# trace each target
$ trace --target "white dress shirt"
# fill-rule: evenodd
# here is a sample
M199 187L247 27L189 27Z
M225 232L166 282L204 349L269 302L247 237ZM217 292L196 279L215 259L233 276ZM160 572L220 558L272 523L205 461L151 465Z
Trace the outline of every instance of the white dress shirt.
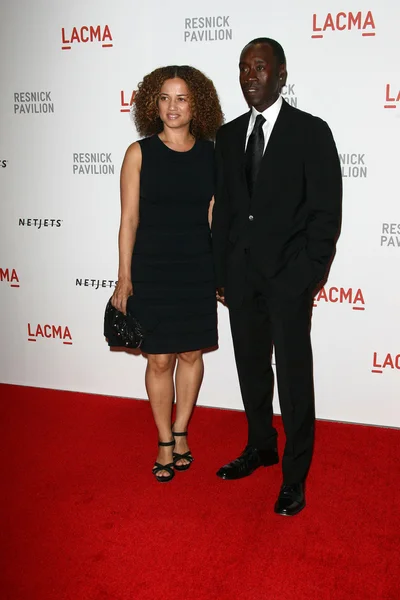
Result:
M253 106L251 112L246 138L245 149L247 148L247 143L254 126L256 118L259 114L262 114L266 120L262 127L264 136L264 153L268 142L274 126L279 114L283 102L283 98L280 94L275 103L268 108L262 113L258 112Z

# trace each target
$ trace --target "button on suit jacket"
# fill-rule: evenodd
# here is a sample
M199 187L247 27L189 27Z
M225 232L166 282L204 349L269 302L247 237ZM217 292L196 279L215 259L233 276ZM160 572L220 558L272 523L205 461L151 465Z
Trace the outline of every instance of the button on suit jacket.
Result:
M250 251L251 257L263 275L274 283L278 291L285 294L299 294L323 280L326 275L334 255L341 219L342 181L339 158L332 134L327 124L319 118L294 108L284 101L264 153L252 197L248 193L245 172L245 140L250 116L249 112L226 124L218 132L216 144L216 187L212 231L217 287L224 287L227 305L238 306L242 301L246 276L246 250Z

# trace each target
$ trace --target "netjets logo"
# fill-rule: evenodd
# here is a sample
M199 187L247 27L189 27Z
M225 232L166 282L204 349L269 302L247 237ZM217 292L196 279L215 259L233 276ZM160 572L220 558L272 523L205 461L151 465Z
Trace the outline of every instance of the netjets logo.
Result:
M323 38L326 33L333 32L351 31L356 30L364 37L370 37L375 36L375 22L371 11L365 12L360 11L356 13L350 12L340 12L336 14L329 13L324 16L313 14L312 23L312 33L311 38L316 39Z
M113 280L104 280L84 278L76 278L75 283L76 287L90 287L95 289L104 288L115 288L117 281Z
M131 93L125 93L125 91L121 90L120 93L120 112L130 112L135 99L136 91L132 91Z
M74 27L70 30L65 28L61 28L61 39L62 43L61 48L63 50L71 50L73 46L79 46L83 44L93 43L100 44L102 48L109 48L113 47L113 41L111 32L108 25L103 26L99 25L95 26L87 26L85 25L80 27Z
M314 298L314 307L317 307L320 303L339 304L345 304L349 306L354 310L361 311L365 311L365 301L361 289L355 290L352 288L333 287L327 288L322 288Z
M384 104L384 108L387 109L394 109L398 107L400 100L400 90L398 86L396 87L391 86L390 84L386 84L386 94L385 98L386 104Z
M27 328L29 342L35 342L39 340L57 340L61 342L66 345L72 345L73 343L72 336L70 330L67 326L44 324L38 324L34 325L29 322Z
M0 159L0 167L2 168L6 168L8 164L8 160L6 159Z
M63 221L62 219L46 218L19 218L18 223L19 227L33 227L38 229L45 228L57 228L61 227Z
M372 373L376 373L381 374L386 370L396 371L400 371L400 354L389 353L385 354L381 354L377 352L373 353L372 369Z
M0 268L0 282L4 282L8 283L11 287L15 288L20 287L20 284L18 276L16 270L14 269L4 268L6 269Z
M295 84L288 84L282 88L281 93L283 97L286 101L288 103L292 106L297 107L297 98L295 90Z

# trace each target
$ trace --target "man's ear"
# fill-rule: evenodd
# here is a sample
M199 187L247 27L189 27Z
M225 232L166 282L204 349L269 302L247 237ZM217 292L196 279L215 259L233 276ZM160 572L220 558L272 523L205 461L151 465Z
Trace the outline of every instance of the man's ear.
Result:
M279 84L280 90L286 85L287 75L286 67L283 64L279 69Z

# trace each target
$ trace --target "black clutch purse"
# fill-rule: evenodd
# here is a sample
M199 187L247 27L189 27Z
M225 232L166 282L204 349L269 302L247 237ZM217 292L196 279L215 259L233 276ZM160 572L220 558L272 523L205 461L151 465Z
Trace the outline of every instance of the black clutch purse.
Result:
M140 348L145 336L145 330L142 324L130 313L128 308L126 315L116 309L111 303L111 298L106 305L104 317L104 335L110 347L122 347L135 349Z

